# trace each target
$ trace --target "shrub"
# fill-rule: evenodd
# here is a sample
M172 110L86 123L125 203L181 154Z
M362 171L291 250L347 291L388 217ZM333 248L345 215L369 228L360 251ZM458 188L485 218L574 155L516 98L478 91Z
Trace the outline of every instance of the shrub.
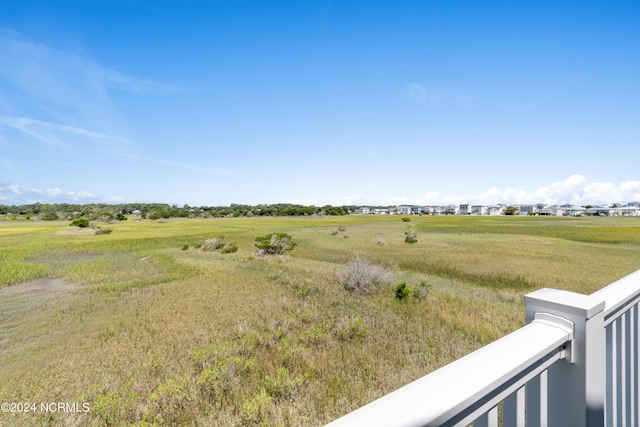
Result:
M272 400L264 387L259 390L259 392L246 400L242 404L239 413L242 425L258 426L259 425L269 425L269 420L271 417L271 406Z
M101 222L110 222L114 218L112 213L111 215L111 213L107 211L104 211L97 214L97 220Z
M411 230L406 232L405 233L405 243L409 244L413 244L417 242L417 236L415 232Z
M111 228L97 228L95 232L96 235L102 235L109 234L113 231L112 230Z
M205 251L212 251L221 250L221 254L235 253L239 248L233 243L229 243L225 242L223 237L217 237L215 238L206 240L202 245L196 245L197 248L200 248Z
M183 244L182 249L184 251L188 250L189 249L189 245L187 244Z
M57 220L59 219L57 213L53 212L47 212L42 215L41 219L47 221Z
M337 273L338 280L344 284L346 290L361 293L372 292L374 289L390 280L393 273L381 266L370 263L368 260L359 258L349 262L346 268Z
M423 280L421 280L420 284L415 287L412 294L414 298L418 299L422 299L427 297L430 292L431 292L432 286L428 284Z
M127 218L123 213L118 212L116 215L116 219L119 221L123 221L128 219Z
M404 222L410 222L411 220L411 219L407 217L403 217L402 220Z
M222 254L225 254L237 252L238 248L239 247L232 243L228 243L226 244L225 244L221 251Z
M255 238L255 245L259 250L258 255L281 255L293 249L298 244L292 241L292 237L286 233L274 233L261 236Z
M342 341L361 341L367 336L368 329L362 318L358 316L350 316L348 317L343 317L336 326L336 333L338 338Z
M224 242L224 238L220 237L216 237L216 238L207 240L202 244L201 249L204 251L212 251L217 250L223 248L225 244Z
M401 301L409 298L411 294L410 290L407 286L406 282L401 282L396 286L395 291L395 298Z
M281 367L276 370L275 375L266 375L263 382L264 383L264 387L267 392L274 400L278 401L290 398L296 390L303 382L303 378L298 376L292 376L286 367Z
M88 227L89 225L89 220L86 218L81 217L72 221L70 225L72 226L76 226L82 228Z

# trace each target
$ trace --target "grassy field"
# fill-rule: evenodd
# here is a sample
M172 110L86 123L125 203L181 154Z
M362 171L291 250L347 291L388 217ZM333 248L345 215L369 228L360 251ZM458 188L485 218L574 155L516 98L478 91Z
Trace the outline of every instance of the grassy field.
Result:
M90 412L37 412L0 414L0 425L255 425L276 426L321 425L407 383L520 327L524 321L523 294L545 286L588 294L640 268L640 222L637 218L415 217L404 223L399 216L351 216L347 217L186 219L163 222L130 220L108 225L111 234L82 235L61 222L0 221L0 402L67 402L88 403ZM368 260L395 272L392 280L368 295L348 292L336 276L355 258ZM298 244L288 256L255 256L254 237L273 232L289 232ZM394 287L402 281L413 287L424 281L431 290L425 299L396 300ZM216 236L238 245L236 253L206 252L196 247ZM418 243L404 244L405 231L416 231Z

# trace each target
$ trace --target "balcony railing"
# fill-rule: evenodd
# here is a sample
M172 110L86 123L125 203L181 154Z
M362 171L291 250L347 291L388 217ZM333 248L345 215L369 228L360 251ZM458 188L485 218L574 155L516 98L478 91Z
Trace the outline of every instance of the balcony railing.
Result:
M394 427L443 426L577 426L639 427L638 352L638 332L640 328L640 270L588 296L565 291L542 289L525 296L527 325L522 328L335 421L327 426L334 427L377 426Z

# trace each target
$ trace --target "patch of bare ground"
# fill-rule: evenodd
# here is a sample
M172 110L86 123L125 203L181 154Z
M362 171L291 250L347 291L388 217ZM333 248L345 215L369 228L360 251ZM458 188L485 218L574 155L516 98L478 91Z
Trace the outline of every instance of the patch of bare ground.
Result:
M62 229L55 233L56 235L61 236L93 236L98 234L98 228L86 227L83 228L70 226L71 227L66 227Z
M73 291L78 286L66 283L58 279L39 279L37 280L10 286L0 289L0 359L7 355L37 344L50 333L50 326L55 324L57 315L66 307Z
M6 287L0 289L0 296L16 294L30 293L33 294L47 294L65 291L69 291L75 289L76 285L66 283L58 279L40 279Z

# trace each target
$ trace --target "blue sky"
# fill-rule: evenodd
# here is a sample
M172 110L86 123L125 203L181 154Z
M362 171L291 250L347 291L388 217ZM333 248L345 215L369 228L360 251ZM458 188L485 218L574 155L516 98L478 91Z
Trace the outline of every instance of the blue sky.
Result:
M0 204L43 202L161 202L199 206L291 202L308 204L485 203L599 203L640 201L640 3L628 1L545 1L527 2L485 1L181 1L114 0L105 2L27 0L3 3L0 9Z

